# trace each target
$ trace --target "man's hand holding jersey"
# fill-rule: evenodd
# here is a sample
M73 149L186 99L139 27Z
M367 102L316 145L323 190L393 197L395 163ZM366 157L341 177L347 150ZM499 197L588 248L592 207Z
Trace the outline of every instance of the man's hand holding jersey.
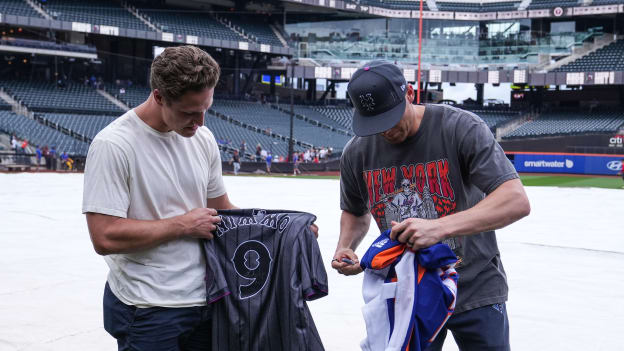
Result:
M446 234L438 221L429 219L412 218L408 218L399 223L394 221L391 222L392 230L391 228L390 238L405 244L413 251L420 249L429 247L443 240Z
M319 229L317 225L313 223L312 225L311 223L310 230L312 231L316 238L318 238L318 231Z
M213 239L213 232L216 228L217 224L222 220L217 214L217 211L212 208L197 208L179 217L182 228L182 235L202 239Z

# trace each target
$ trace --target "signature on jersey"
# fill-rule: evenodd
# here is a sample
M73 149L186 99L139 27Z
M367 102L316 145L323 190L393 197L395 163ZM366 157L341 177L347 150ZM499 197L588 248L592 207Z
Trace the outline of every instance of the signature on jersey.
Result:
M216 227L215 234L219 237L228 232L242 226L261 225L282 232L284 231L290 222L290 216L287 214L267 214L265 210L253 210L252 215L237 217L221 215L221 221Z

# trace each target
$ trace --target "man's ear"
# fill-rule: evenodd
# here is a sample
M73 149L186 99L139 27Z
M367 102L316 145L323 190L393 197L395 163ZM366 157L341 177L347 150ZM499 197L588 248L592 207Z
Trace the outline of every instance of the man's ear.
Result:
M407 102L408 102L413 105L415 97L415 93L414 89L412 85L408 83L407 85L406 98Z
M154 89L153 92L154 99L159 106L162 106L164 103L164 99L159 90L158 89Z

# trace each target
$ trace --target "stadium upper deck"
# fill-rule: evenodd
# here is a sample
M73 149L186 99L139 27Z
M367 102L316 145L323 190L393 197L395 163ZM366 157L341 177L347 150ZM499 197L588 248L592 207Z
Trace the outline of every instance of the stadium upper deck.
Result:
M355 67L362 61L383 58L414 67L421 60L426 75L442 75L442 81L451 81L456 75L444 71L477 71L485 69L526 70L527 81L538 85L543 77L529 78L534 72L555 71L560 65L548 65L566 56L579 55L583 48L622 32L624 0L596 0L592 1L562 0L503 1L473 0L454 1L432 0L424 1L423 47L419 55L417 16L420 2L403 0L320 1L316 0L269 2L259 9L234 9L219 7L219 2L203 1L199 10L166 6L155 7L148 1L137 0L128 2L102 1L46 0L37 10L24 0L7 0L0 3L0 23L38 28L121 37L159 42L163 46L184 43L257 54L290 55L314 60L313 66ZM493 80L469 76L467 80L459 78L454 82L497 83ZM303 78L323 78L321 74L309 74L304 67L294 73ZM559 83L562 79L554 76L543 81ZM618 84L617 75L610 83ZM614 71L620 69L615 66L608 69ZM329 78L338 78L334 73Z

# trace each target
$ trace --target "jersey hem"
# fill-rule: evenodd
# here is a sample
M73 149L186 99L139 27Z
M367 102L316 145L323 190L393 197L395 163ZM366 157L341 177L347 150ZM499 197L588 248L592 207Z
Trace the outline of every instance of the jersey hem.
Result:
M472 302L463 304L463 305L456 308L454 314L456 314L464 312L478 308L498 303L503 303L507 301L508 297L507 295L502 295L504 296L490 297L486 298Z

